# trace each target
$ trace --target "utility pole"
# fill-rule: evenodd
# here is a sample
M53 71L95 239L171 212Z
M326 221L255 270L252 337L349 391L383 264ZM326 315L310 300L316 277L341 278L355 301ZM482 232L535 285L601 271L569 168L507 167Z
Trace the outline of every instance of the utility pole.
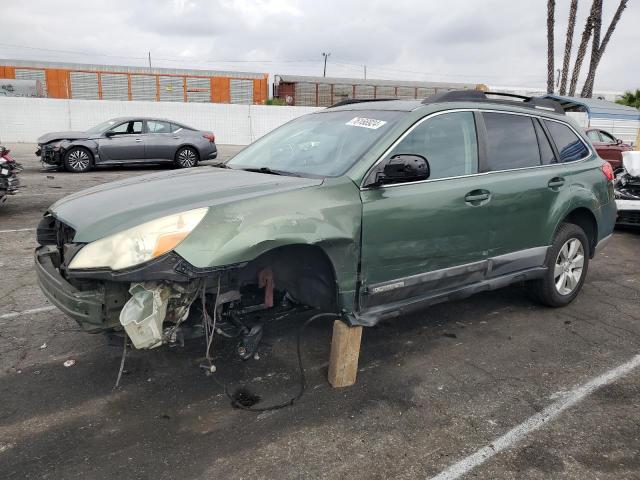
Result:
M326 73L327 59L331 54L330 52L328 53L323 52L322 55L324 58L324 64L323 77L326 77Z
M149 67L151 70L152 66L151 61L151 55L149 50L148 52L148 57Z
M367 77L367 69L366 65L362 66L364 67L364 78L366 81Z

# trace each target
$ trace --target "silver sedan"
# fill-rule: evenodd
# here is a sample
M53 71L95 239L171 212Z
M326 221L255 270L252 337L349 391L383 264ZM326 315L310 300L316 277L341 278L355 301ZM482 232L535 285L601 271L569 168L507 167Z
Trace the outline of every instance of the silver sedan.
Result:
M217 154L214 133L196 130L183 124L171 120L134 117L121 117L106 121L84 132L58 132L46 134L38 138L38 149L36 153L44 163L60 166L71 172L86 172L95 166L168 162L180 168L194 167L202 160L216 159Z

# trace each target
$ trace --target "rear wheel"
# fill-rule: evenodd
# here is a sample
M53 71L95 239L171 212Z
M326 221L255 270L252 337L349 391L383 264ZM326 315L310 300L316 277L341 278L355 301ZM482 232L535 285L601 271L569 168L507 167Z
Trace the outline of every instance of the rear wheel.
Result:
M195 167L199 160L199 154L194 148L190 147L184 147L177 151L175 161L176 166L180 168L188 168Z
M71 147L66 153L64 157L64 166L67 171L75 173L81 173L89 171L91 169L92 155L86 148L80 147Z
M541 303L553 307L562 307L573 301L580 291L587 275L590 253L588 239L583 229L573 224L565 223L558 228L552 245L549 250L546 263L547 271L542 279L533 282L534 290Z

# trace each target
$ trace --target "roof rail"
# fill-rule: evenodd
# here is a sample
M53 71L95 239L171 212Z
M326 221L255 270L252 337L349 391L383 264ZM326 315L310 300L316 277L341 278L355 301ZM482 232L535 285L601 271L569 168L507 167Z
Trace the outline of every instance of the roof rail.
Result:
M565 114L565 110L562 107L559 102L550 99L539 97L533 97L508 93L494 92L486 92L474 90L458 90L454 91L443 92L426 98L421 103L426 104L449 102L481 102L496 103L550 111L561 114ZM517 101L505 99L499 99L489 98L488 95L492 96L512 98L521 100L523 101Z
M370 102L383 101L387 101L398 100L398 98L379 98L359 99L350 98L338 102L326 108L332 108L352 104Z

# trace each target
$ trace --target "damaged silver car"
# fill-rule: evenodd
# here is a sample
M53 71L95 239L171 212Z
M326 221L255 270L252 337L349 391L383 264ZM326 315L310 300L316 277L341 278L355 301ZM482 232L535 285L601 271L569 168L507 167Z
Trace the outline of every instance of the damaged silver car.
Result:
M154 163L169 163L180 168L194 167L201 161L217 158L217 152L214 133L197 130L172 120L135 117L122 117L106 121L84 132L57 132L45 134L38 139L38 147L36 154L45 164L62 167L70 172L79 173L88 171L97 166Z

